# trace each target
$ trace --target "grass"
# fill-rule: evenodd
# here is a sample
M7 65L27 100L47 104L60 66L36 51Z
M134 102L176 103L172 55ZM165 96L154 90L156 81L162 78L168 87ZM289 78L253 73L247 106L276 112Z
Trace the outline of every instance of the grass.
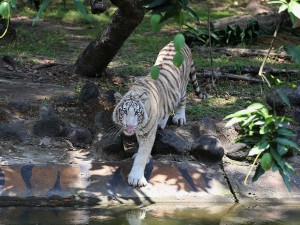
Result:
M31 21L35 16L37 12L27 6L23 6L17 11L18 15L26 16L30 19L25 23L19 22L17 28L17 40L9 44L0 46L0 58L4 55L9 55L17 58L19 62L23 63L27 62L38 63L41 59L45 59L56 62L62 62L66 61L70 63L75 62L78 56L83 50L86 44L94 38L103 28L108 23L111 16L116 9L112 7L106 12L99 15L91 15L91 22L87 22L84 17L75 10L72 5L68 5L66 10L60 5L51 5L45 12L41 21L38 21L35 27L31 27ZM114 72L135 76L142 76L148 73L149 69L153 64L160 49L172 39L175 33L180 29L171 21L166 24L160 33L153 33L151 30L150 17L147 13L144 20L136 29L126 42L109 66ZM242 108L255 101L263 101L262 97L270 91L265 89L261 94L261 86L238 81L220 81L217 83L218 97L215 93L211 93L211 98L200 103L196 101L190 96L187 108L187 113L188 119L196 119L206 115L222 118L229 114ZM250 57L246 58L236 57L230 57L219 54L213 54L213 67L232 66L238 67L251 66L260 66L264 57ZM211 20L238 14L238 12L243 10L241 6L247 1L239 1L239 5L234 5L232 1L228 0L226 3L216 2L211 7ZM192 51L195 64L198 69L210 67L210 59L207 54L197 51L195 47ZM279 61L275 58L270 58L267 63L266 67L294 69L299 67L289 61ZM206 2L200 2L196 1L190 6L199 14L202 21L207 20L207 6ZM119 87L108 84L103 84L107 89L112 88L118 90ZM193 23L192 18L187 17L188 22ZM188 93L192 93L191 86Z

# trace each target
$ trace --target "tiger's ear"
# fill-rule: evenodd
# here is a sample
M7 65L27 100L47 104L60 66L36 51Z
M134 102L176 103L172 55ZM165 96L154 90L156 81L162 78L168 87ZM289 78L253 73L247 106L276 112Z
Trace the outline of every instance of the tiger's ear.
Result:
M120 102L123 96L118 92L116 92L115 91L114 96L116 103Z
M143 103L145 103L145 102L148 98L148 94L149 93L145 92L139 96L139 100Z

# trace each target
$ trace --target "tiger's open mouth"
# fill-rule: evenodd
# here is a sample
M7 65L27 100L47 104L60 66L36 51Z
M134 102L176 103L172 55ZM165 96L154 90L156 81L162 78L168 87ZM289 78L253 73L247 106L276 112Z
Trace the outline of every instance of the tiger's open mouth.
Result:
M123 133L127 136L132 136L135 132L135 127L133 126L126 126L124 130L123 129Z
M126 136L130 136L134 135L134 132L128 132L124 130L123 132Z

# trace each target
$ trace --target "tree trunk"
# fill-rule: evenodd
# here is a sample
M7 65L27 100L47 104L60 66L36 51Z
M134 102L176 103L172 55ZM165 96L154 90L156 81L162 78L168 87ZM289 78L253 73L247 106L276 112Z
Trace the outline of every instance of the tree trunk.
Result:
M80 56L78 58L74 66L74 70L73 72L82 76L94 77L101 74L106 68L118 51L122 46L125 41L131 34L144 18L145 10L143 6L145 2L142 0L111 0L112 4L118 7L107 27L103 31L102 33L97 36L95 40L91 41Z
M16 31L13 27L12 23L10 21L8 29L5 35L5 36L0 39L0 45L10 42L14 40L15 40L16 36ZM0 17L0 36L2 36L6 29L7 23L7 21L1 18L1 15Z

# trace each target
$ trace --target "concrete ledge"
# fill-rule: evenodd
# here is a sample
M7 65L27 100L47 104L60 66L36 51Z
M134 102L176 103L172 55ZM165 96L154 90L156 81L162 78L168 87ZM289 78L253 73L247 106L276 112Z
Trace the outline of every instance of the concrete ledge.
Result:
M205 164L198 162L160 162L152 161L146 166L145 177L150 182L148 186L141 188L134 188L128 185L126 179L131 167L132 161L110 162L83 162L73 165L24 165L2 166L0 170L0 205L47 205L64 206L81 205L132 204L173 203L201 203L216 202L220 203L249 202L300 202L299 181L293 182L291 194L285 187L279 174L269 174L266 179L262 179L246 187L243 182L249 167L234 165L229 163L219 164ZM298 167L296 172L300 172Z
M79 204L133 203L138 204L145 202L151 203L164 202L233 202L233 198L218 164L209 166L199 163L188 163L172 162L168 163L156 162L151 162L147 165L145 176L149 183L148 187L138 188L133 188L127 184L126 177L131 167L132 162L126 161L121 162L85 163L78 165L30 165L2 166L0 173L0 204L5 205L13 203L22 205L31 202L35 204L49 205L56 204L62 205Z

